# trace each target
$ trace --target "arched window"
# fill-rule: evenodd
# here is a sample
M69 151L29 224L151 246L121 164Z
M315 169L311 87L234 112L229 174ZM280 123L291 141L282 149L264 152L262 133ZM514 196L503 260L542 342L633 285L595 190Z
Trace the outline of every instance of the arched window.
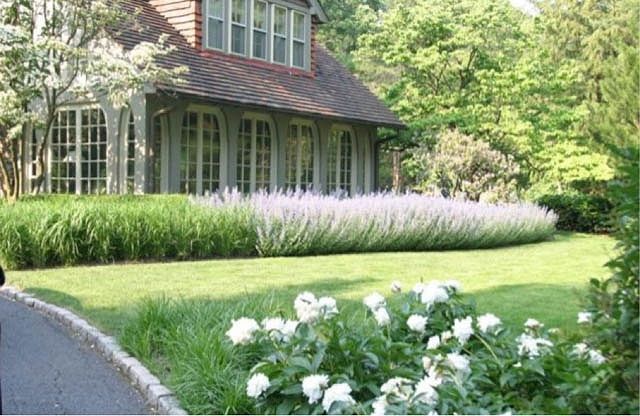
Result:
M314 174L314 157L315 141L313 128L311 123L295 121L290 124L285 153L285 187L289 189L301 190L305 191L313 188Z
M186 193L197 194L218 192L220 185L221 130L217 111L193 108L186 111L183 118L181 149L180 178L180 191Z
M328 148L328 174L327 183L329 192L342 191L352 194L352 176L354 161L354 148L355 144L353 135L350 129L342 128L337 128L332 131L329 139Z
M66 109L59 111L52 126L51 139L51 166L50 187L52 193L75 193L90 194L107 193L107 127L104 113L99 107L89 108Z
M246 193L270 189L271 178L272 128L267 118L255 116L256 117L246 117L241 120L238 139L237 160L237 184L240 191Z

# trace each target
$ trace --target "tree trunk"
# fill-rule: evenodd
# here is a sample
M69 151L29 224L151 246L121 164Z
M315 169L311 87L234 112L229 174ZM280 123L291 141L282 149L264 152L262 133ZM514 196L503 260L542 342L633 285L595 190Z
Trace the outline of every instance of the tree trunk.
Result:
M392 152L392 185L394 192L401 192L404 186L404 179L402 173L401 165L402 157L402 151L395 148Z

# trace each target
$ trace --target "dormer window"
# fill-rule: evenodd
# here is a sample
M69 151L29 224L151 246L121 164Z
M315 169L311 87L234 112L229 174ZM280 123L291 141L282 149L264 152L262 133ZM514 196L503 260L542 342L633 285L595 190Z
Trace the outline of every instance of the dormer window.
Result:
M302 69L309 69L311 48L310 49L311 25L310 10L296 3L282 0L209 0L203 3L205 8L204 13L206 25L204 33L205 47L251 58Z
M253 17L253 56L254 58L266 60L267 56L267 2L259 0L254 0Z
M236 54L245 55L246 47L246 25L247 9L246 4L247 0L232 0L231 17L231 52Z
M209 0L208 2L207 19L208 33L206 45L212 49L223 50L224 48L223 44L224 34L224 0Z
M294 10L292 13L293 26L292 35L292 66L301 68L305 68L305 55L306 33L305 15Z

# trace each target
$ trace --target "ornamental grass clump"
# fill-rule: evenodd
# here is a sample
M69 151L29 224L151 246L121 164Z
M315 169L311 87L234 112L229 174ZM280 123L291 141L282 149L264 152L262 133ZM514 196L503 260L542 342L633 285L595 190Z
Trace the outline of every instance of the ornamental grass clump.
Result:
M261 256L286 256L385 251L408 251L486 248L508 245L529 243L544 240L554 232L557 218L554 213L534 205L525 203L509 204L491 204L423 196L414 194L398 195L383 193L346 198L308 193L257 193L247 197L234 192L206 197L195 197L194 203L218 209L228 206L247 206L254 212L257 238L256 245L257 250Z
M310 292L301 293L294 301L295 317L282 315L265 319L262 324L248 317L235 318L227 334L228 342L240 353L246 349L256 360L246 380L245 394L256 405L256 412L267 414L406 414L610 413L618 410L612 406L615 390L603 382L612 370L609 357L579 338L568 340L562 338L557 330L549 329L535 319L528 319L521 330L514 332L502 325L500 318L490 313L478 315L473 305L463 302L457 282L418 283L409 293L401 294L393 284L393 298L389 302L379 293L366 296L363 307L367 311L362 321L352 319L353 314L342 315L334 298L318 298ZM587 315L581 314L577 320L584 326L591 326ZM279 325L267 324L276 319ZM382 312L387 319L377 318Z

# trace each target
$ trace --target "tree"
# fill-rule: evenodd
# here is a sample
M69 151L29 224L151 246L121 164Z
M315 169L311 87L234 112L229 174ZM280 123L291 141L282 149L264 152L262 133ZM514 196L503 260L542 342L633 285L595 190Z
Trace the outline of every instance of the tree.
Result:
M125 50L112 40L119 29L135 24L135 16L124 10L118 0L12 0L0 2L0 188L5 198L16 201L20 195L22 171L21 158L28 127L41 127L44 132L43 138L36 144L37 179L33 185L36 190L40 190L45 178L44 155L51 127L59 108L73 100L88 96L95 98L106 97L116 106L122 106L131 95L146 85L157 81L168 82L183 72L183 68L166 69L156 64L156 58L171 51L160 38L157 43L142 43L130 50Z
M613 171L607 166L608 157L597 149L584 126L590 115L589 104L584 94L579 93L585 78L581 68L567 59L558 61L548 29L550 24L544 10L537 18L518 11L505 0L473 1L467 0L459 1L397 0L376 22L367 24L373 32L362 35L356 57L361 76L384 98L409 126L415 144L426 145L433 143L440 132L453 128L490 144L493 149L512 156L521 167L518 183L521 188L530 188L529 196L549 192L553 193L610 179Z
M516 179L519 169L510 157L490 148L488 143L476 140L470 136L462 134L456 130L452 130L440 135L434 149L430 150L424 146L417 148L410 163L410 170L414 171L416 187L420 191L452 198L464 198L476 201L511 201L517 198Z
M329 17L329 21L321 26L318 35L319 40L344 64L353 69L352 54L356 49L359 36L368 31L368 23L371 20L366 17L372 12L376 12L385 8L386 0L323 0L322 3L324 9Z

